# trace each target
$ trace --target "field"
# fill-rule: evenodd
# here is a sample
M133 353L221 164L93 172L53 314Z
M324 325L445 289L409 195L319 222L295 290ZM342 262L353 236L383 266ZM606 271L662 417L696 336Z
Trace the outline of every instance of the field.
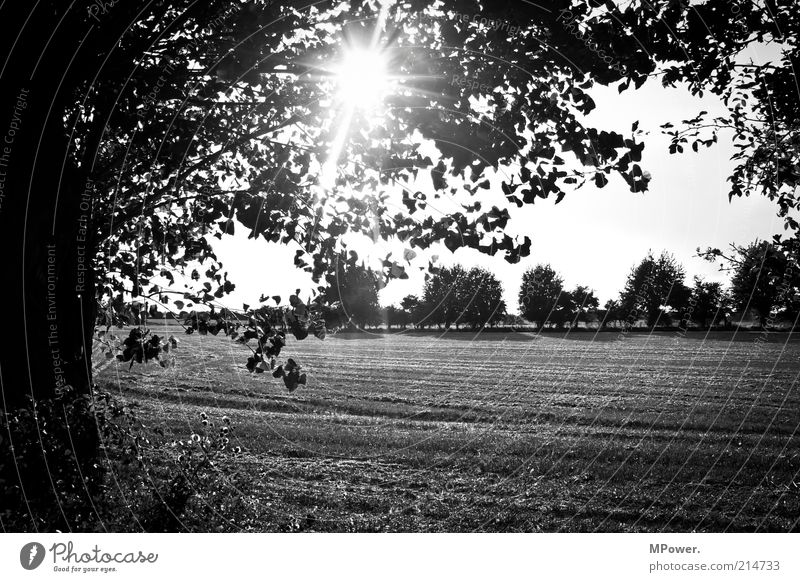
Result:
M247 490L232 492L247 509L246 514L220 513L226 529L276 531L797 531L800 514L800 394L796 381L800 368L800 344L786 334L709 334L582 333L537 336L531 333L406 333L387 336L339 334L324 340L291 341L283 354L296 358L309 374L309 384L288 395L281 381L266 375L250 375L244 367L248 349L223 337L184 335L172 328L181 341L174 369L152 365L102 364L96 378L103 389L139 404L140 416L175 438L187 438L199 427L201 411L216 420L227 414L234 426L233 439L245 452L230 462L251 479Z

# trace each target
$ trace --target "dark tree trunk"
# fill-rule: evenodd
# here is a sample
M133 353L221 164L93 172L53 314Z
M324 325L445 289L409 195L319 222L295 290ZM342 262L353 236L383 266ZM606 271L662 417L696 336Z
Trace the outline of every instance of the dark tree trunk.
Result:
M131 23L148 15L158 20L172 3L149 4L147 14L138 2L117 3L100 12L95 0L43 0L39 2L0 2L0 160L0 240L5 261L6 278L0 292L6 312L6 348L0 352L1 407L13 407L27 401L27 396L38 398L53 395L58 386L70 385L82 393L91 390L91 339L96 305L92 262L96 241L91 240L91 185L88 179L109 113L116 104L116 95L133 70L135 59L153 40L144 35L130 35ZM73 135L77 104L92 114L92 128ZM171 23L176 26L197 11L204 14L210 3L194 3Z
M0 76L0 247L3 253L4 280L0 286L0 297L4 310L4 338L0 359L0 421L9 420L22 409L65 392L68 385L80 393L91 393L91 341L96 304L92 266L91 197L87 195L85 170L75 164L64 117L69 107L74 107L77 82L86 72L76 54L84 33L70 18L60 21L69 3L60 12L47 3L29 16L30 4L6 3L0 14L0 52L6 63ZM44 440L37 415L36 426L10 424L0 447L0 512L10 520L4 528L72 531L91 502L72 501L73 513L64 508L65 491L72 485L58 481L67 462L86 467L96 466L99 440L96 432L88 431L83 439L52 426ZM54 445L52 439L58 434L70 435ZM25 451L24 458L16 458L12 451Z
M62 26L51 41L49 50L43 50L50 33L47 27L57 15L47 15L23 28L25 9L18 14L4 9L0 25L4 56L9 55L0 83L0 178L2 182L0 210L0 242L4 257L5 280L0 289L0 298L7 314L4 329L7 340L0 354L0 375L4 409L26 403L28 396L38 399L53 396L58 388L69 385L81 392L88 392L91 384L91 338L95 306L91 259L93 255L90 237L91 199L85 192L86 177L73 161L63 117L67 105L75 103L69 63L72 48L77 46L79 31L68 31Z

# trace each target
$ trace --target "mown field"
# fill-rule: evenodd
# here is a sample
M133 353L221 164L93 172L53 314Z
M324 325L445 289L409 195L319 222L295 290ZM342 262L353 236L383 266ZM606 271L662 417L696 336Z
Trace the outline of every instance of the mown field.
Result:
M149 425L162 427L168 438L188 438L200 425L200 413L232 419L234 444L245 451L228 462L251 480L245 489L230 492L239 502L237 511L218 512L227 529L281 531L797 531L800 514L800 344L785 333L702 334L582 333L537 336L533 333L346 335L290 342L283 355L295 357L309 374L309 384L289 395L280 379L250 375L244 367L248 349L223 337L184 335L170 327L181 341L175 368L105 363L96 377L102 388L139 405L139 414Z

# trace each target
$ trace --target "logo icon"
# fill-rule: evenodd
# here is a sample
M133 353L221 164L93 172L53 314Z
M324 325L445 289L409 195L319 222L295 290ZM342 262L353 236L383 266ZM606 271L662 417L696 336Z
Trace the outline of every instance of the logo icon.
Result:
M33 570L40 566L45 557L45 547L41 544L36 542L32 542L24 545L21 550L20 555L20 562L23 568L27 570Z

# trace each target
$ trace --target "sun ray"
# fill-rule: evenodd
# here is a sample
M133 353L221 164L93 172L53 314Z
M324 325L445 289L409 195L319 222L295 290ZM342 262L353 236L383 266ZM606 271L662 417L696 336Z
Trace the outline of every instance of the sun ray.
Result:
M332 68L336 88L335 101L338 112L335 117L338 124L321 177L320 183L325 188L331 188L335 183L338 161L345 146L355 116L357 112L363 115L369 115L379 107L391 89L392 80L387 71L387 63L383 51L375 47L349 47L343 54L338 64Z
M346 112L339 125L335 138L330 147L327 160L323 166L320 181L320 185L327 190L332 189L335 184L338 171L338 161L345 144L348 135L354 112L352 107L349 107Z
M335 87L334 101L336 130L320 175L320 185L327 190L335 187L339 160L345 148L356 115L363 116L375 115L388 95L395 90L400 78L390 74L386 47L381 45L381 36L385 28L392 0L382 1L378 16L369 42L362 44L350 43L345 40L345 47L336 63L325 68Z

